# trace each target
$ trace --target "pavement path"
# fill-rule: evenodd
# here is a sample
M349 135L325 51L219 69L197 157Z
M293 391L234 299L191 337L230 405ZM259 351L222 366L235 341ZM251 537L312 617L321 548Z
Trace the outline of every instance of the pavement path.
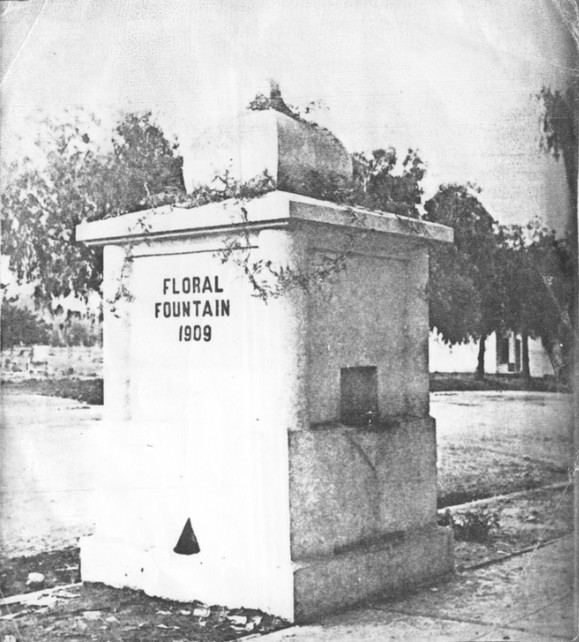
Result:
M437 421L437 439L439 445L451 444L458 446L471 442L472 435L476 434L477 443L489 450L507 455L522 454L526 460L535 460L559 466L571 463L573 452L573 396L568 394L516 391L463 391L431 394L431 414Z
M90 406L68 399L36 395L13 393L2 389L0 415L0 551L9 556L56 549L75 544L78 537L93 532L93 503L95 483L95 472L99 462L94 459L95 442L102 413L102 407Z
M448 581L397 600L376 601L370 606L341 613L335 616L323 618L314 625L293 627L264 636L249 638L266 642L409 642L500 641L551 642L573 639L573 563L574 545L573 536L569 535L534 551L490 566L457 574Z

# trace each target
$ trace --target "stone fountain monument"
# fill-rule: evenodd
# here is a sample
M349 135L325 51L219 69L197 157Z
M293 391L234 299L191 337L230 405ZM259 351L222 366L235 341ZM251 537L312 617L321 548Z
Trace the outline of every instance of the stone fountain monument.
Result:
M436 524L436 427L429 413L427 277L429 244L452 242L452 231L440 225L339 205L301 194L311 172L348 179L353 171L349 155L332 134L275 110L251 112L199 140L185 171L189 189L225 169L242 183L268 171L278 189L248 200L230 200L194 208L167 206L78 226L77 241L104 247L104 335L105 419L100 452L102 475L96 533L81 543L82 580L140 589L149 594L177 600L257 608L300 622L380 594L393 593L452 571L452 533Z

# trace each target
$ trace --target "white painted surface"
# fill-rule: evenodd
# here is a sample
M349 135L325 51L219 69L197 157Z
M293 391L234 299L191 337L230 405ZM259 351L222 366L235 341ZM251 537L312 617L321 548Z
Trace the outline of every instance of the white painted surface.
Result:
M265 170L279 188L290 189L301 186L303 191L303 182L311 171L333 173L347 179L352 178L352 160L343 145L329 132L292 118L275 110L246 111L236 119L229 120L201 135L185 153L183 171L186 188L190 191L197 186L211 185L218 189L223 185L220 181L213 182L216 177L222 177L227 172L231 178L241 182L263 177Z
M269 227L275 222L283 223L306 221L393 234L415 239L425 239L447 243L453 241L454 233L451 228L435 223L403 217L390 213L376 213L363 208L345 206L283 191L274 191L242 204L237 198L196 208L166 206L113 218L78 225L76 229L76 241L95 245L156 238L174 238L178 236L192 236L195 232L240 226L246 223L259 224ZM241 207L247 211L242 216Z
M458 373L475 373L477 366L479 342L469 342L452 346L445 344L439 334L430 331L429 340L429 372ZM485 372L490 373L496 372L496 338L494 334L487 338L485 353Z
M222 603L244 604L250 597L247 586L252 587L255 601L267 610L293 618L291 588L280 592L277 587L291 578L289 551L289 508L287 478L287 430L294 422L298 403L292 394L295 376L294 322L295 310L284 297L265 304L252 295L251 287L237 266L221 263L222 241L199 239L143 247L133 262L129 288L134 298L122 320L108 314L105 322L105 375L112 378L106 389L109 442L103 446L107 464L104 475L96 540L83 548L83 577L125 583L165 597L188 600L194 595ZM164 318L162 304L194 300L203 302L226 301L230 315L216 317ZM202 552L189 558L172 553L186 521L190 518ZM194 275L224 291L185 295L173 293L173 278L177 292ZM284 232L271 232L260 241L267 256L286 256ZM211 328L211 340L178 340L181 325ZM106 345L110 335L123 345ZM104 559L117 560L112 566Z
M78 227L82 239L105 246L106 299L114 300L121 273L130 296L123 298L116 317L105 307L106 438L102 441L103 472L96 536L82 544L83 579L130 586L172 599L197 599L257 607L293 619L294 599L290 517L288 431L309 429L309 421L337 420L340 369L378 358L381 412L385 415L428 414L428 383L426 357L427 311L424 290L427 268L424 238L451 239L449 228L344 208L278 191L244 204L248 221L240 222L240 204L234 201L192 210L154 211L144 214L151 232L145 240L134 214ZM297 287L262 302L239 261L260 262L307 275L308 266L325 253L346 253L347 269L337 277L337 287L316 295L316 305L307 307L304 287ZM189 558L172 552L187 520L191 520L201 551ZM224 262L224 247L233 239L251 250L237 250ZM125 266L122 246L131 238L133 259ZM277 287L279 278L265 270L256 276ZM189 302L188 318L175 315ZM221 313L206 315L206 306Z
M437 333L431 332L429 338L429 371L445 373L474 373L477 367L479 346L477 342L470 341L466 343L450 346L445 344ZM540 340L529 338L529 357L530 373L532 377L552 376L554 372L549 357ZM508 363L500 364L497 352L497 338L495 332L487 338L485 346L485 373L509 374ZM511 335L509 341L509 361L515 366L515 337ZM521 349L521 365L522 363L522 347Z

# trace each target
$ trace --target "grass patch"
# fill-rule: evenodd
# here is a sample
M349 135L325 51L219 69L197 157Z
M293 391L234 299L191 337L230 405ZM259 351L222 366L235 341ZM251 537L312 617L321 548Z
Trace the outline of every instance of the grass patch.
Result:
M479 517L468 516L476 512L471 508L457 506L443 514L439 513L439 524L449 525L448 513L450 512L454 531L454 550L457 570L460 571L472 566L492 560L500 560L519 551L562 537L573 532L574 510L573 490L570 486L567 490L538 490L527 496L512 498L497 498L484 507L478 507ZM486 512L493 524L483 516ZM466 538L464 529L463 524L467 525ZM458 529L454 528L457 523L461 524Z
M489 541L492 533L496 532L499 527L499 518L497 513L485 508L480 508L475 510L468 510L458 513L454 516L447 510L443 519L439 519L439 525L450 525L453 530L454 537L456 541L487 543Z
M460 374L432 373L430 377L430 392L437 392L481 390L528 390L548 392L569 392L552 378L532 379L528 387L520 376L486 375L483 380L478 379L472 374ZM103 405L103 378L90 378L62 377L56 378L31 379L19 381L3 381L2 386L18 392L74 399L92 405Z
M566 468L549 463L526 460L509 455L495 452L478 445L455 444L438 444L438 485L437 508L443 508L514 492L530 490L544 486L568 481L569 473Z
M82 379L70 377L71 378L43 379L33 379L21 381L3 381L1 386L9 390L24 393L73 399L91 405L102 405L104 396L103 389L103 378Z
M469 391L526 391L549 392L571 392L564 385L556 381L553 377L532 378L527 382L521 375L507 375L487 374L481 379L470 373L437 373L430 373L430 392Z

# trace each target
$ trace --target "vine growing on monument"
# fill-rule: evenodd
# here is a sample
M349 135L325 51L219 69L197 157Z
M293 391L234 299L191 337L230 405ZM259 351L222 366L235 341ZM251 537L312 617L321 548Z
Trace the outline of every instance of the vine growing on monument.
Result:
M218 256L223 264L230 262L239 267L253 289L253 295L266 302L270 299L279 297L296 288L308 291L318 288L331 277L344 270L347 251L333 257L323 256L320 262L305 269L300 269L268 259L253 260L251 235L248 225L249 221L246 203L276 189L276 182L265 169L263 173L246 182L237 181L228 170L223 175L215 177L209 185L200 186L174 207L179 208L194 208L211 203L231 201L234 206L239 208L240 231L232 234L226 239Z
M301 269L267 259L252 260L251 249L251 236L247 226L243 225L241 234L229 238L225 243L225 248L220 257L222 264L231 261L240 268L252 287L254 296L258 297L266 303L271 298L277 298L296 288L308 292L321 289L323 285L335 276L346 269L346 260L354 240L351 235L347 235L346 251L330 256L325 253L317 263L308 265L307 269ZM248 214L245 207L241 207L241 219L244 224L248 224Z

